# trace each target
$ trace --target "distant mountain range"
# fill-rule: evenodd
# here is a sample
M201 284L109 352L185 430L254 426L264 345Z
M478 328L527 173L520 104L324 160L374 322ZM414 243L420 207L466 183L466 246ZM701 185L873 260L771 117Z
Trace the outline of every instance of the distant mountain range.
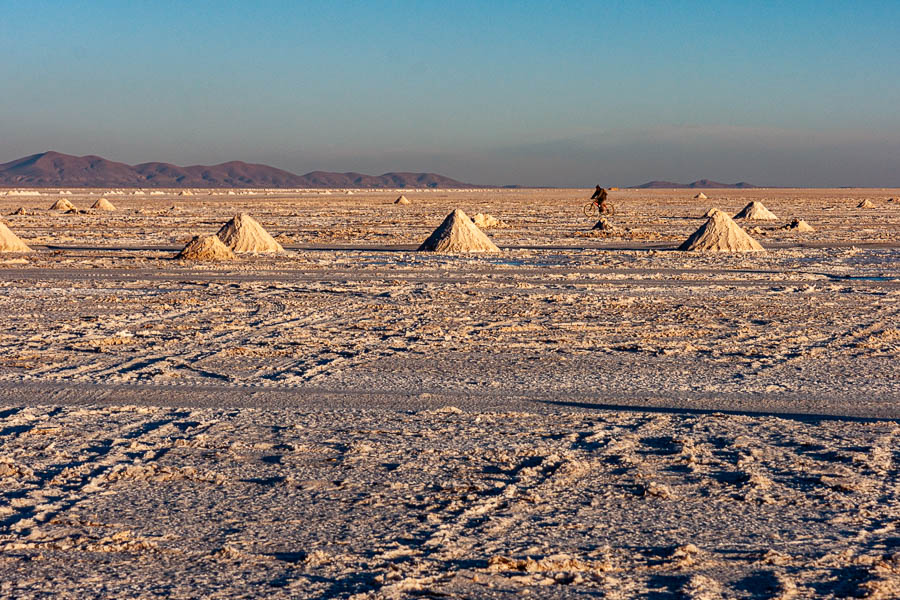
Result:
M266 165L234 161L212 166L193 166L181 167L168 163L154 162L132 165L108 160L98 156L75 156L49 151L0 164L0 185L30 187L116 187L203 188L224 187L247 188L463 188L486 187L462 182L434 173L393 172L375 176L352 172L343 173L316 171L301 176Z
M233 161L211 166L196 165L183 167L163 162L151 162L133 165L112 161L95 155L75 156L52 151L48 151L0 164L0 186L43 187L98 187L177 188L348 188L462 188L493 187L462 182L436 173L391 172L376 176L353 172L336 172L316 171L300 175L266 165ZM659 189L726 188L745 189L758 187L746 182L730 184L702 179L688 184L665 181L652 181L632 187L636 189ZM502 186L512 188L520 186Z
M758 186L745 182L740 182L732 184L723 183L705 179L686 184L666 181L652 181L639 185L631 187L634 189L680 189L713 188L746 189L757 188Z

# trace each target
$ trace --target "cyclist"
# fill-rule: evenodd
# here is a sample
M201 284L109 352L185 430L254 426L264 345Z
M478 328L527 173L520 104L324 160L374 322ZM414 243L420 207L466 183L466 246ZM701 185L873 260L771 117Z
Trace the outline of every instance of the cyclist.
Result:
M591 200L596 200L599 210L599 214L605 214L610 212L609 207L606 203L608 196L608 192L603 188L599 185L597 185L594 193L591 197Z

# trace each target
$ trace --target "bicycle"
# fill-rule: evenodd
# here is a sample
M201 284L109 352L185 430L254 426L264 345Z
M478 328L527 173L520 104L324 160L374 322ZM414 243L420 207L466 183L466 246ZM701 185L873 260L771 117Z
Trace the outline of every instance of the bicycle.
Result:
M615 210L611 203L606 202L602 210L598 201L595 200L583 206L583 211L584 215L590 217L597 217L601 215L607 215L611 216L615 214Z

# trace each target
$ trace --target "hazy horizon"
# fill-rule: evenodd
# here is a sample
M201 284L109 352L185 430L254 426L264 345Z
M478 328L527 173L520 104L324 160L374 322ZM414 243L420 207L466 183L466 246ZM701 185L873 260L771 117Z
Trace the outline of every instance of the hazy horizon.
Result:
M893 3L806 2L748 7L693 2L674 7L661 1L596 7L591 2L559 7L536 3L338 3L309 7L278 1L255 7L238 3L119 3L100 1L77 7L58 2L4 3L0 47L7 59L0 64L0 163L51 149L73 155L93 154L131 164L160 160L186 166L236 160L266 164L299 174L317 170L378 174L393 171L430 171L471 183L555 187L628 186L654 179L687 182L703 178L784 187L900 187L900 42L894 32L900 27L900 7Z

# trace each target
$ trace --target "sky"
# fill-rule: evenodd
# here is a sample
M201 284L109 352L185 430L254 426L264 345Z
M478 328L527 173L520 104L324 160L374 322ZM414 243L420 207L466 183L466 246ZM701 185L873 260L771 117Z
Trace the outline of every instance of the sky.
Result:
M85 1L0 0L0 163L50 149L77 155L93 154L128 163L163 161L183 165L241 160L268 164L300 174L315 170L365 172L432 171L472 183L562 187L627 186L654 179L687 182L702 178L779 186L900 186L900 1L680 2L383 1L369 2L101 0Z

